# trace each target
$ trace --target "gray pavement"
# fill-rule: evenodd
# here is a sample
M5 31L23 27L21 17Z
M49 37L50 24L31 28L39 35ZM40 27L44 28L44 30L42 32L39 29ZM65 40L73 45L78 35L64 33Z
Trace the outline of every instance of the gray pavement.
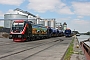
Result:
M86 60L83 52L79 45L79 42L76 36L73 37L75 37L74 41L74 45L73 50L74 48L74 55L73 53L70 60Z
M25 60L37 60L35 59L40 60L61 60L61 59L63 56L69 45L70 40L68 41L69 42L65 41L61 42L63 44L58 44L50 48L49 49L39 53L40 54L37 54L34 56L27 59ZM65 42L67 42L67 43L68 44L64 45Z
M3 56L11 54L11 55L9 56L4 57L6 58L1 58L0 60L61 60L61 58L62 58L70 43L72 39L72 38L58 37L54 38L47 39L41 40L40 40L28 42L19 43L15 43L11 42L11 40L6 39L2 40L4 39L0 39L0 41L5 42L4 44L8 43L11 45L8 45L0 46L0 57ZM13 53L18 52L24 49L25 49L26 49L26 51L22 51L22 52L16 54L12 54ZM42 44L44 44L40 46L32 49L32 47L39 45ZM64 40L62 42L59 40ZM48 43L51 42L52 42L53 40L53 43ZM49 44L46 44L47 43Z

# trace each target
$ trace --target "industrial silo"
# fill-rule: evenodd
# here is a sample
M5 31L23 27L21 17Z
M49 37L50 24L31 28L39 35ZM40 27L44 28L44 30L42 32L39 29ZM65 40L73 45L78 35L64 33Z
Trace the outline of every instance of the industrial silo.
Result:
M16 20L18 19L27 20L28 18L29 17L25 15L15 14L5 14L4 17L4 27L6 28L10 28L13 21L13 20L17 19Z
M51 27L54 28L55 28L55 23L56 25L55 19L52 19L51 22Z
M44 19L43 21L45 22L43 23L45 26L55 28L55 19Z
M48 26L48 20L44 20L45 22L45 26Z
M48 25L46 26L51 27L51 22L50 19L47 23Z
M41 25L45 26L45 21L44 20L40 20L39 24L43 24Z

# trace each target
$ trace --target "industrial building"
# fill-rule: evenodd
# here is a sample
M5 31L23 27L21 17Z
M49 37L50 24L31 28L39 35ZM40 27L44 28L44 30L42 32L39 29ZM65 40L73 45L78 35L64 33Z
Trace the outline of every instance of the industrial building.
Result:
M28 20L29 17L31 18L32 17L33 19L36 19L36 16L26 11L21 10L21 9L17 8L13 10L13 12L12 13L6 13L6 14L4 14L4 26L5 28L10 28L11 27L11 24L13 22L13 20L15 20L16 19L17 20L18 19ZM33 18L34 16L35 18Z
M64 32L67 28L67 23L65 21L63 24L63 30Z
M12 23L14 19L28 19L28 17L24 15L16 14L5 14L4 17L4 27L6 28L10 28Z
M56 22L56 28L60 30L63 30L63 26L60 22Z
M38 24L43 24L44 26L49 27L55 28L56 21L54 20L56 19L44 19L40 20L40 23Z
M63 24L59 22L56 22L56 25L55 25L57 29L65 31L67 28L67 23L65 21Z
M24 11L18 8L17 8L13 10L13 13L4 14L4 27L6 28L10 28L11 26L11 22L12 24L13 20L17 19L15 20L20 19L32 21L34 24L44 24L42 25L50 27L55 28L55 22L56 24L55 19L41 19L40 17L30 13L28 11Z

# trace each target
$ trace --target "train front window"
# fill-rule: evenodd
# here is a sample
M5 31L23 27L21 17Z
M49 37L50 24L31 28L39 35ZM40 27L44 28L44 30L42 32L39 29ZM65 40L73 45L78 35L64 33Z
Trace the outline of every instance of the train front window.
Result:
M13 27L23 27L24 25L24 23L13 23Z
M24 22L20 23L15 23L15 21L12 25L12 30L15 31L21 32L23 30L24 26Z

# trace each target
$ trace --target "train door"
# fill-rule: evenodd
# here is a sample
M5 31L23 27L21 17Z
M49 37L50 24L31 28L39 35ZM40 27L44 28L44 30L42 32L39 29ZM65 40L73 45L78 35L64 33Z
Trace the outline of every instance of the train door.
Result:
M26 22L27 26L26 32L27 40L25 41L30 41L32 38L32 24L28 22Z
M28 32L30 37L32 37L32 24L29 23L29 31Z

